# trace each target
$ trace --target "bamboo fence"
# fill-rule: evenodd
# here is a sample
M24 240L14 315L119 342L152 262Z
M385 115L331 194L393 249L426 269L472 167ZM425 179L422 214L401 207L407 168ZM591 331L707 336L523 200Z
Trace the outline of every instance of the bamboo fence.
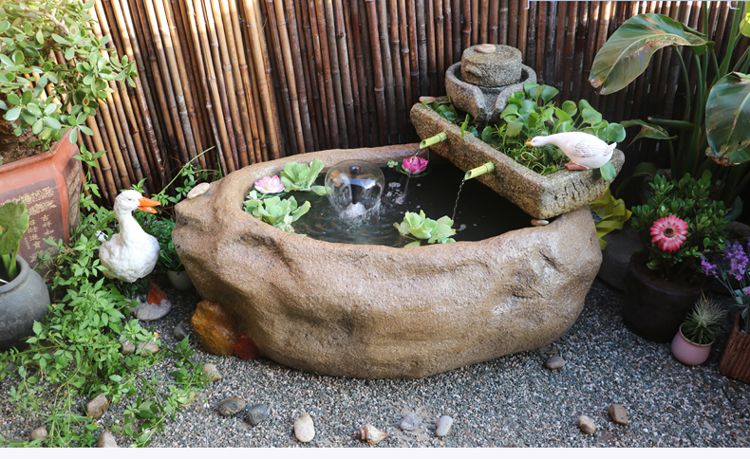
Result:
M444 96L444 74L466 47L486 42L505 44L521 49L524 63L536 69L538 81L561 89L561 100L585 98L610 121L679 114L693 88L685 88L674 50L667 48L657 52L647 71L626 89L609 96L597 96L587 81L593 57L606 40L625 20L641 12L659 12L707 33L721 51L726 45L729 25L737 12L729 2L708 2L709 30L703 31L702 2L610 2L542 2L515 0L98 0L91 11L99 35L112 35L110 46L137 63L136 87L112 83L113 92L102 104L97 116L86 123L95 134L79 141L92 151L106 150L92 179L99 184L105 201L110 204L117 192L143 180L148 192L156 192L168 183L186 161L225 174L250 164L304 152L338 148L357 148L409 142L417 139L409 119L410 108L422 95ZM641 154L652 155L654 146L642 141ZM747 37L741 39L738 55L749 46ZM680 51L689 64L691 53ZM691 86L696 77L691 68Z

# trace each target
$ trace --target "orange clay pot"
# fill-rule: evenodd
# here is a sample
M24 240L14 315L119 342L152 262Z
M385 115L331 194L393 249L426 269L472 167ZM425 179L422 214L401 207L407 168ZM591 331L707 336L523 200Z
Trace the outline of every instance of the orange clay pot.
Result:
M80 160L72 158L79 153L78 145L70 144L67 131L60 141L53 145L51 150L34 156L0 166L0 205L10 201L23 200L27 205L30 217L29 228L21 240L20 254L32 268L38 264L38 255L44 252L53 252L54 248L42 239L63 240L68 241L71 233L80 222L79 205L82 167Z

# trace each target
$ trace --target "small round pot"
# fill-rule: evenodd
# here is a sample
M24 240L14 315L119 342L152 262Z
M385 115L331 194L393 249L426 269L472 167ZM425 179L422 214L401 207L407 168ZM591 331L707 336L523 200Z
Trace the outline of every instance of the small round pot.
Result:
M646 265L646 255L642 252L636 252L631 258L625 280L626 288L622 306L623 319L626 326L633 332L639 336L650 341L664 343L670 342L678 331L686 316L701 296L705 281L698 284L676 283L668 282L653 274Z
M42 322L47 313L50 302L49 294L46 285L39 274L30 268L26 261L18 255L16 261L19 271L18 276L12 281L0 287L0 353L15 347L20 350L27 346L22 339L33 335L33 325L34 321Z
M713 341L710 343L702 345L693 343L684 336L682 332L682 325L678 331L678 332L674 337L671 344L671 350L673 354L678 360L684 364L692 366L700 365L706 361L709 356Z
M182 270L182 271L167 270L167 275L174 288L181 290L188 290L193 287L192 281L186 271Z

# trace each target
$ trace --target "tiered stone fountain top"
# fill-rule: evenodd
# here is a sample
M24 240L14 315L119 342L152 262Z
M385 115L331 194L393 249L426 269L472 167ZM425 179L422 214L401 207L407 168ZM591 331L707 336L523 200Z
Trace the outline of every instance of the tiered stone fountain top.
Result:
M483 44L468 48L463 52L461 62L453 64L446 72L446 92L451 99L455 107L470 114L480 126L484 126L498 122L509 97L515 92L523 90L524 83L536 83L536 74L534 70L523 64L520 50L506 45Z

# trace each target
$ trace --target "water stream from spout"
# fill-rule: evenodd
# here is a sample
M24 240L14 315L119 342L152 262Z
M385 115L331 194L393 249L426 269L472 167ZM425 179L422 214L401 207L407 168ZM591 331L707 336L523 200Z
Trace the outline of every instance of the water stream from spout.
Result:
M452 215L451 220L455 222L455 218L457 210L458 204L462 190L466 181L467 180L463 179L460 185L457 193Z

